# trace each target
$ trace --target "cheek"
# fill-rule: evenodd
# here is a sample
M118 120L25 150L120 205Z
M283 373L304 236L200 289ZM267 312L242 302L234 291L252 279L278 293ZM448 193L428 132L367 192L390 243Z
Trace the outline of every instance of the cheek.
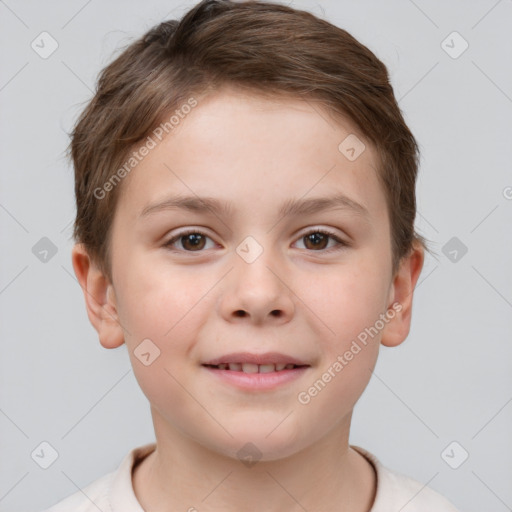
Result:
M210 417L205 414L205 410L201 404L205 401L202 397L199 401L193 397L198 393L191 394L187 391L193 389L193 382L187 379L187 370L181 372L180 365L172 365L172 355L168 358L163 352L151 365L145 366L138 361L134 355L130 355L135 377L142 391L151 405L157 412L157 417L164 420L165 428L172 426L186 437L196 437L198 427L207 423L209 429L212 434L223 435L223 431L215 421L210 421ZM155 424L155 430L163 425L158 420Z
M323 329L319 341L322 345L323 357L319 368L298 399L302 407L310 408L313 417L321 418L327 425L337 421L350 411L368 384L378 356L382 327L379 316L386 310L388 287L386 269L370 255L366 258L360 254L356 264L344 266L315 281L318 286L308 288L308 296L304 302L313 304L312 309L319 312Z
M380 314L386 312L388 288L384 273L374 264L365 264L362 260L358 266L339 267L339 271L331 271L324 276L318 275L315 281L315 286L310 286L304 290L305 296L304 303L310 306L324 325L326 349L330 353L342 350L362 332L374 325Z
M206 309L211 306L209 299L205 294L210 287L200 283L183 273L169 272L164 267L147 269L147 266L138 268L135 263L130 262L132 271L123 275L122 283L119 287L122 302L118 303L118 311L121 323L127 331L125 341L136 379L143 393L162 416L166 416L166 411L181 411L179 417L170 416L166 418L169 423L174 423L177 428L186 428L187 423L202 413L184 389L192 389L189 380L191 367L194 363L191 352L198 338L197 334L203 321Z
M178 346L172 341L178 339L186 333L193 334L193 324L190 320L196 310L202 309L206 298L205 293L208 288L205 283L191 277L185 272L179 272L164 266L149 268L147 264L141 265L131 262L131 271L129 275L124 274L120 290L120 295L124 300L118 304L118 313L123 324L129 332L126 337L127 346L133 347L144 338L150 338L164 351Z
M198 339L198 333L205 320L205 308L212 307L206 293L209 288L183 273L169 271L163 267L148 269L146 265L138 267L134 261L129 261L131 272L123 275L118 285L120 301L117 308L120 321L125 331L125 342L136 378L143 392L152 403L167 403L171 400L177 407L184 391L177 382L186 385L187 371L184 362L194 363L191 353Z
M316 305L310 309L320 312L321 322L316 321L317 326L322 323L321 334L318 338L318 344L322 346L322 357L318 368L297 398L300 407L305 407L310 417L315 418L327 427L338 422L350 412L368 384L378 356L381 334L381 329L375 329L375 325L384 311L386 293L381 279L367 272L356 272L352 270L345 275L341 275L326 282L324 293L310 291L309 300Z

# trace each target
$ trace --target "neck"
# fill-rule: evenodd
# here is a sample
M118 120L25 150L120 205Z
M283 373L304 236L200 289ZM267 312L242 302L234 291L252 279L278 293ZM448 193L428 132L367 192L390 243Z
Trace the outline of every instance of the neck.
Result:
M132 477L135 494L142 507L153 512L168 512L177 510L206 512L247 510L275 512L301 512L312 510L321 510L327 512L369 512L375 496L376 479L373 467L364 457L350 447L348 443L350 417L321 440L288 457L271 461L259 461L253 464L245 464L238 460L208 449L176 430L171 430L156 411L152 410L157 443L157 449L144 459L135 469Z

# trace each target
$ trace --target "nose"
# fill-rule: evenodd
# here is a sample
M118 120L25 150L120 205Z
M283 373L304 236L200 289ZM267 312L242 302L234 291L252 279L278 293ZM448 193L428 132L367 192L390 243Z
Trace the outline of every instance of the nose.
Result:
M275 256L270 250L265 250L255 261L248 262L234 252L233 257L234 269L227 275L220 303L221 314L228 322L249 322L253 324L260 324L271 323L275 325L288 322L293 317L295 306L293 299L294 295L287 282L287 275L283 265L279 265Z

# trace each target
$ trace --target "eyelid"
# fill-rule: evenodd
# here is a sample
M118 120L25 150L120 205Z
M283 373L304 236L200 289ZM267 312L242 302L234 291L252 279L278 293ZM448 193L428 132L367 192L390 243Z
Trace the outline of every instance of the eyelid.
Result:
M296 239L299 240L310 234L317 233L321 233L327 235L331 238L337 242L337 246L328 249L324 249L316 251L312 250L308 250L307 252L312 253L318 253L323 254L328 253L342 249L350 246L351 244L335 231L331 228L329 228L318 226L314 227L307 228L307 230L301 233Z
M205 250L197 251L188 251L181 249L176 249L171 246L178 242L179 242L181 238L186 236L190 234L199 234L211 240L216 243L210 235L206 232L205 228L195 228L186 228L172 236L169 240L164 243L163 246L173 252L182 253L191 253L189 254L197 253L201 254Z
M298 238L305 236L312 233L320 232L328 234L334 237L340 238L341 235L332 228L319 225L318 226L314 226L306 228L305 229L304 231L299 232Z

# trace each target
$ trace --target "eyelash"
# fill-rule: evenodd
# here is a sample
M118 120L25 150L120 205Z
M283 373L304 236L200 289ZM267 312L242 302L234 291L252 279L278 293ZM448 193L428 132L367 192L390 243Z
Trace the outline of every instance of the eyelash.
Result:
M318 233L326 235L336 241L338 245L329 249L311 250L305 249L309 252L329 253L335 251L341 250L349 246L350 244L340 238L334 233L324 228L320 228L316 229L313 229L303 234L299 239L303 239L309 235ZM192 234L198 234L212 239L202 231L195 229L191 229L186 231L185 231L178 234L164 244L165 247L174 252L199 253L205 250L195 251L189 251L182 249L175 249L171 246L182 238Z

